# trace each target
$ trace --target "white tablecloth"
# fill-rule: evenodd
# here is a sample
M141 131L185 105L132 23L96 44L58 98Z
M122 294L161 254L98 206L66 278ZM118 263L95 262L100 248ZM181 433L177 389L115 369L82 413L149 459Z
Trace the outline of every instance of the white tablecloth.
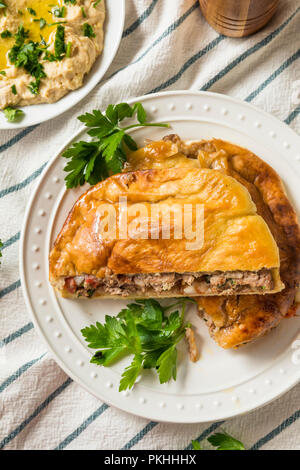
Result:
M300 89L300 51L299 46L300 12L299 0L281 0L278 13L263 31L244 39L231 39L220 36L204 21L197 3L193 0L126 0L126 25L119 51L104 79L88 97L74 108L56 119L38 126L18 131L0 131L0 237L4 243L3 255L0 273L0 448L9 449L184 449L196 438L204 438L221 424L170 425L153 423L106 406L69 379L52 358L33 326L25 305L19 280L18 257L20 231L26 204L37 182L43 166L53 154L81 125L75 117L85 111L156 91L183 89L208 90L226 94L246 100L273 114L290 125L296 132L300 132L300 101L297 93ZM275 402L257 411L225 422L221 426L244 442L247 448L270 449L300 449L300 385Z

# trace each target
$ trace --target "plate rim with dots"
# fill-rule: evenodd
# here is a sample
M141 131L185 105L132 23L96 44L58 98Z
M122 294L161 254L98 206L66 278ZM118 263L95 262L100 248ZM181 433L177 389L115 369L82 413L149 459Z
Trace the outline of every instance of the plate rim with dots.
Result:
M130 392L118 393L119 373L109 368L101 368L89 363L90 354L81 347L67 323L56 312L52 305L55 297L48 283L47 254L36 240L42 240L53 220L55 213L48 217L47 208L54 208L57 203L57 194L63 193L63 174L60 156L65 147L84 132L82 128L51 159L40 177L36 188L32 195L25 214L20 245L20 272L24 296L34 324L56 361L69 376L91 393L108 404L128 412L154 421L174 423L196 423L221 420L246 413L263 406L284 394L300 381L300 334L291 340L283 354L270 366L230 389L201 393L183 393L148 387L139 382ZM138 101L143 103L154 121L170 121L173 127L180 126L186 127L192 122L196 129L209 129L241 135L241 139L253 139L259 145L270 147L269 154L274 155L274 167L285 168L290 182L294 183L300 179L300 164L298 160L300 144L300 137L281 121L248 103L227 96L209 92L173 91L148 95L127 101L131 104ZM40 207L39 200L43 200L44 207ZM194 380L201 380L200 373ZM35 272L40 276L36 280ZM171 128L167 133L173 133Z

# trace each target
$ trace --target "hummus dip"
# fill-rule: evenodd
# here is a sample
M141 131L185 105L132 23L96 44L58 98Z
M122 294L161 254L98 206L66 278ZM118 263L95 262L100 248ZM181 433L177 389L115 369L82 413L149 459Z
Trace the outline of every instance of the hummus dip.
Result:
M81 87L85 76L90 70L96 59L101 53L103 49L103 28L105 17L105 0L0 0L0 109L12 106L56 102L70 91Z

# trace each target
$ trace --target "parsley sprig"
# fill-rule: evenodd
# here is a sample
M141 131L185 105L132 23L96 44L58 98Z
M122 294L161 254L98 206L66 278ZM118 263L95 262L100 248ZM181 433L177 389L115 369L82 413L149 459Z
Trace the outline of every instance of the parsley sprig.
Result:
M229 435L226 431L221 432L223 433L216 433L212 435L207 439L210 444L218 450L245 450L245 447L243 443ZM200 441L195 440L193 441L192 442L192 446L194 450L203 450L199 442Z
M187 302L195 302L191 299L184 298L167 307L163 307L159 302L153 299L139 300L123 309L117 317L105 316L105 324L97 323L86 328L81 331L90 348L98 350L92 358L91 363L107 367L127 355L134 354L132 362L124 371L120 382L119 391L123 391L132 388L143 369L156 369L161 384L167 382L172 379L176 380L177 372L177 345L185 335L186 328L191 326L184 323L184 315ZM180 307L181 313L177 308Z
M75 143L62 154L63 157L69 160L64 169L68 174L65 179L67 188L71 188L82 185L86 182L93 185L113 174L121 172L126 158L126 149L137 150L137 144L127 132L128 130L139 127L169 127L169 124L153 123L148 123L146 112L141 103L137 103L132 107L126 103L122 103L115 105L109 105L104 115L98 109L78 117L79 120L84 123L89 130L88 134L95 139L91 141L80 141ZM138 123L121 128L119 123L126 118L132 118L136 115Z

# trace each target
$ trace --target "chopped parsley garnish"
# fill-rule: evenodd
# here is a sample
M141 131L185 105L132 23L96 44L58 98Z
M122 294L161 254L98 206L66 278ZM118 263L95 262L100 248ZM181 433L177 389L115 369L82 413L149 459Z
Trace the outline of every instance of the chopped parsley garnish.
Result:
M4 71L0 71L0 74L4 76L6 76L6 72L3 70Z
M96 0L93 5L94 8L96 8L98 4L101 4L99 3L103 0Z
M1 38L3 39L7 38L11 38L12 37L12 33L8 30L4 30L1 34Z
M54 44L54 54L48 51L45 52L45 56L44 59L51 62L57 61L61 61L64 57L66 52L67 52L67 47L65 43L65 28L59 24L57 27Z
M89 23L84 23L83 26L83 35L90 38L95 38L96 36L92 27Z
M15 84L11 86L12 93L15 95L17 95L17 91L16 86Z
M23 26L19 26L18 31L15 36L15 43L11 50L9 51L8 56L11 63L18 67L22 67L36 80L30 83L28 87L33 94L37 94L39 89L41 79L47 76L45 75L43 64L39 63L39 59L42 54L44 50L41 47L40 43L30 41L26 44L25 42L28 37L28 31L25 30Z
M117 317L105 316L105 324L97 323L80 331L88 343L90 348L98 350L92 358L91 363L107 367L127 355L133 355L132 363L123 371L120 383L119 392L132 388L143 369L155 369L159 377L160 383L166 383L172 379L176 380L177 372L177 345L185 335L185 331L189 324L184 324L184 314L187 302L195 302L191 299L184 298L179 300L174 304L168 307L164 307L157 301L152 299L138 300L121 311ZM177 308L180 307L181 313Z
M82 16L85 18L87 18L86 11L85 13L84 7L81 7Z
M34 19L34 22L39 22L40 29L43 29L47 24L46 20L44 18L40 18L38 19Z
M126 159L126 147L133 151L137 149L137 144L130 135L126 133L130 129L138 127L169 127L169 124L153 123L148 123L146 112L141 103L136 103L132 107L126 103L121 103L117 105L109 105L104 115L98 110L80 116L77 118L89 128L88 134L96 140L87 142L85 141L76 142L61 155L69 160L64 169L68 174L65 179L67 188L71 188L82 185L86 182L93 185L113 174L121 172ZM133 118L136 114L138 123L121 128L119 123L126 118Z
M35 80L35 81L29 83L28 88L31 92L33 94L37 95L39 92L40 81L39 80Z
M57 6L52 9L53 16L54 15L56 17L60 18L64 18L66 13L66 9L63 5L63 7L59 7Z
M66 4L70 4L75 5L76 4L76 0L64 0L65 5Z
M65 29L63 26L59 25L57 27L54 45L55 51L55 56L59 59L57 60L62 60L62 55L66 52L65 37Z
M39 22L40 29L42 29L46 26L50 27L53 26L63 24L67 23L65 22L67 21L63 21L51 23L47 23L45 19L43 18L39 18L41 19L34 19L34 22Z
M7 120L12 123L20 121L23 117L24 116L24 112L22 110L11 107L8 107L4 109L4 114Z
M27 10L31 15L36 16L36 12L33 8L29 7L28 6Z
M8 7L7 6L4 1L0 1L0 9L4 9Z
M71 57L72 47L72 42L68 42L67 46L66 47L66 55L65 53L66 58L70 58Z

